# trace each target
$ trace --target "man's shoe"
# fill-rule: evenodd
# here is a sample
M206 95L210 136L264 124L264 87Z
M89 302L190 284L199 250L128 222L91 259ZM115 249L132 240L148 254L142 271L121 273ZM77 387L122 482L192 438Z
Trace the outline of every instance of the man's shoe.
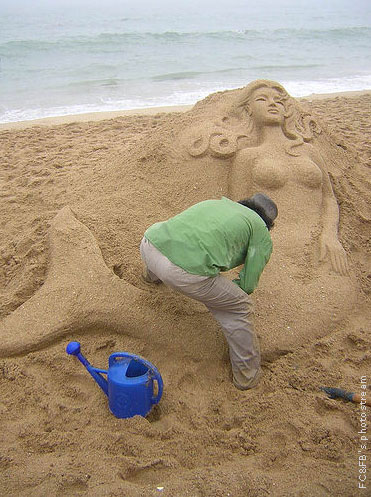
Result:
M242 390L248 390L253 388L257 386L261 379L263 375L262 371L260 368L257 373L255 375L250 381L243 385L238 384L234 379L233 381L234 385L237 389Z

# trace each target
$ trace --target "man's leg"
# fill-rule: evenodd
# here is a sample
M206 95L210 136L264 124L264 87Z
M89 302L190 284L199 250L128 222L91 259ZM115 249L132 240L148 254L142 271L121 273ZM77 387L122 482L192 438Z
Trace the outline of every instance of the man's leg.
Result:
M229 346L229 352L233 375L233 381L236 387L240 389L246 389L253 388L258 383L260 375L260 350L259 343L254 331L253 322L253 305L250 297L231 281L224 277L220 276L215 278L213 293L219 292L220 300L217 304L205 304L208 308L216 320L220 323Z
M254 331L253 322L253 305L250 297L234 283L225 277L219 275L184 287L173 284L173 287L186 295L204 303L221 326L229 346L229 352L233 375L233 382L238 389L246 389L253 388L258 383L260 375L260 364L261 360L259 343Z
M252 303L250 297L233 282L222 276L211 277L194 275L188 273L179 267L172 263L151 244L145 238L141 245L141 253L149 273L155 281L160 280L169 286L189 297L204 303L221 326L228 343L234 383L237 388L244 389L251 388L257 384L260 370L260 353L259 344L254 332L252 321Z

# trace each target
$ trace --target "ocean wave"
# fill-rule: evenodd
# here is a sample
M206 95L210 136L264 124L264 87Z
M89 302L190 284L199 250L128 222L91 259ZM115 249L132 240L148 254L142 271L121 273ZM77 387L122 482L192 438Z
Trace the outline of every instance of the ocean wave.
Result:
M291 28L240 30L196 31L132 32L105 32L89 36L65 36L51 40L29 39L10 41L0 43L0 55L4 56L8 53L17 52L24 54L31 51L46 51L56 48L73 48L80 49L84 47L92 49L109 45L113 48L117 46L121 50L123 44L142 44L149 41L183 43L189 41L211 40L227 41L246 40L280 38L280 37L302 39L336 39L363 38L368 41L371 34L371 26L356 27L305 29Z
M290 70L288 71L297 70L304 70L316 68L320 68L322 64L290 64L284 65L276 64L273 64L269 65L254 65L249 67L250 70L271 71L281 71Z
M189 79L194 78L201 75L202 73L203 72L191 71L183 71L185 72L180 72L164 74L158 75L151 78L153 81L163 81L172 80Z
M161 98L139 99L100 99L100 101L94 104L69 105L40 108L22 108L7 110L0 111L0 124L23 121L29 121L51 117L68 116L90 113L101 112L110 112L142 109L151 108L160 108L170 106L192 105L196 102L206 97L210 93L206 90L201 90L196 92L180 93L180 92Z
M243 67L238 67L236 68L227 68L218 70L206 71L184 71L171 73L167 73L156 75L151 78L152 81L169 81L187 79L193 79L205 75L213 75L230 73L243 71L247 69ZM246 59L250 58L247 55L245 58Z
M81 79L78 81L74 81L63 85L61 88L67 88L84 89L88 90L89 88L110 87L118 87L123 80L119 78L102 78L100 79Z

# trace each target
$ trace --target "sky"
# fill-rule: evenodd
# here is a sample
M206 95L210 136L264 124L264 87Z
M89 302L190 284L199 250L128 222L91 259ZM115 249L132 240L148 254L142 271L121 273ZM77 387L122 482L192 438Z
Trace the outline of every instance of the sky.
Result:
M103 10L107 8L114 8L118 9L147 7L169 8L180 11L185 7L189 9L193 4L195 9L215 6L222 7L241 6L247 8L258 5L263 9L298 8L301 6L308 6L308 2L313 3L313 6L325 9L332 6L341 7L347 7L370 13L371 5L370 0L260 0L0 0L0 11L6 11L17 12L41 9L55 9L74 8L79 13L81 13L81 8L99 10Z

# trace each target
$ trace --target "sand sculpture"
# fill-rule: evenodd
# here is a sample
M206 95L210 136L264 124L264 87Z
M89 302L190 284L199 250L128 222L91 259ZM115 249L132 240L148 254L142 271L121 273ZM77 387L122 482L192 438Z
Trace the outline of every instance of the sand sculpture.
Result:
M183 138L188 154L196 160L207 156L225 160L220 166L226 170L227 195L234 200L245 198L259 191L267 193L279 205L279 216L272 234L275 248L270 264L273 269L264 271L259 289L256 293L259 299L261 330L266 357L286 352L309 338L314 338L330 332L342 319L346 318L357 297L358 289L353 267L349 267L346 253L338 238L339 208L329 175L329 168L339 177L344 173L344 157L340 158L339 164L327 163L322 154L331 156L330 138L321 125L292 98L280 84L271 81L259 80L251 83L232 98L225 98L219 105L219 117L207 126L198 125L185 133Z
M154 221L164 218L197 201L222 195L238 200L259 191L268 193L279 205L279 215L273 235L275 250L256 294L257 330L262 342L263 358L272 359L311 339L328 333L346 316L357 295L357 283L338 237L338 204L331 185L329 169L320 152L327 150L329 139L321 142L322 129L309 113L303 111L280 84L261 80L253 83L241 90L213 95L198 104L169 128L153 132L144 149L142 144L131 149L131 170L138 170L152 186L152 197L147 189L138 196L138 203L149 202L157 214L152 202L158 200L159 184L165 184L168 200ZM136 283L130 285L115 275L104 262L97 241L85 226L76 219L69 208L65 207L55 216L50 229L50 263L45 283L32 297L0 323L2 342L0 356L8 356L37 349L77 330L124 330L129 335L145 337L149 322L161 322L160 312L151 317L142 294L153 290L137 288ZM139 280L139 252L128 256L135 260ZM101 224L106 221L107 212L101 214ZM156 179L152 173L156 167L160 172ZM142 231L135 233L139 243ZM143 231L149 223L142 220ZM337 176L343 172L338 167Z
M153 306L143 301L143 290L121 279L107 267L96 239L88 228L77 220L71 209L66 205L51 222L48 234L50 261L46 279L40 289L29 299L0 323L1 346L0 357L8 357L19 355L45 347L72 333L96 333L100 334L121 333L124 329L126 335L146 339L150 330L166 327L161 315L154 312ZM158 345L167 345L167 338L159 335L154 340Z

